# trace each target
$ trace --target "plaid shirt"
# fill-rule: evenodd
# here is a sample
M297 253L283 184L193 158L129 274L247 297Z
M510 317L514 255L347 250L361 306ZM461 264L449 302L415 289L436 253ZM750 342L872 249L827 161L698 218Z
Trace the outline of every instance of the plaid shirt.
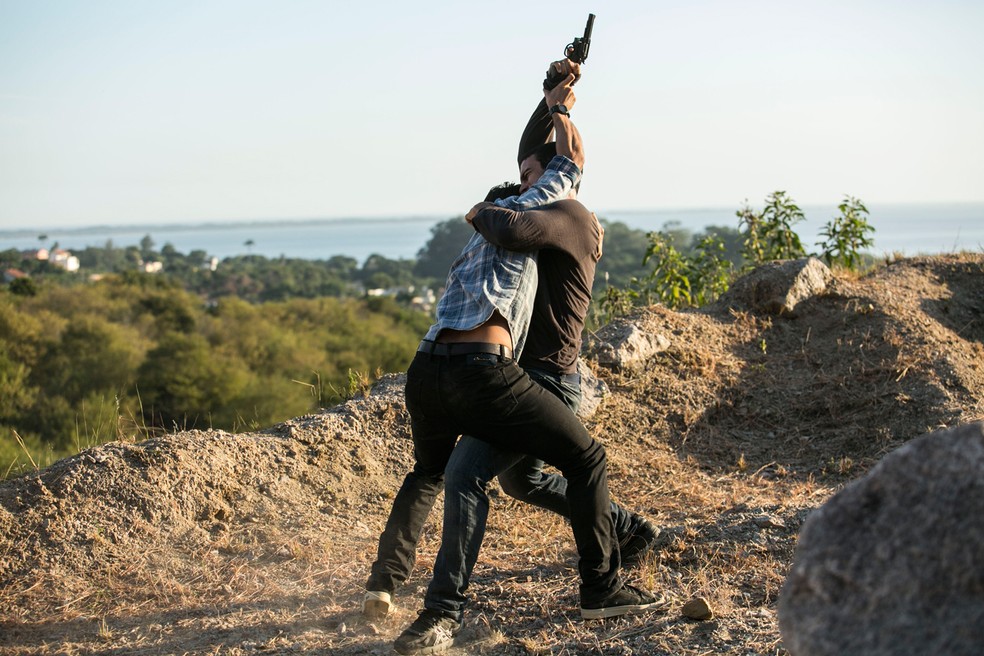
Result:
M518 359L525 343L537 287L536 253L524 253L509 251L491 244L476 231L450 268L445 293L437 305L437 321L428 331L424 339L435 340L441 329L469 330L484 324L496 310L507 320L513 341L514 358ZM496 201L495 205L518 211L529 210L567 198L581 176L580 169L568 158L558 155L553 158L538 181L523 194Z

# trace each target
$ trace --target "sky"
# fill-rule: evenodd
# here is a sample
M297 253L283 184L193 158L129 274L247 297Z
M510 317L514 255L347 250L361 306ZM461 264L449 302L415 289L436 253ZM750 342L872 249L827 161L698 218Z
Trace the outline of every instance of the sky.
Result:
M630 1L544 3L504 0L495 3L256 0L0 0L0 229L350 217L449 216L464 214L494 183L517 179L515 155L520 134L541 93L543 71L583 29L589 12L597 14L591 48L571 116L584 138L587 162L580 200L596 211L741 206L746 199L759 206L770 192L781 189L799 203L834 205L848 194L868 203L984 201L984 1Z

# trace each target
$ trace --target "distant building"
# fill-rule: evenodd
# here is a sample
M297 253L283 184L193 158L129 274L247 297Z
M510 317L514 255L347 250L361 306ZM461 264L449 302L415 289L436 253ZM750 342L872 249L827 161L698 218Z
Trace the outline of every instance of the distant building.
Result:
M151 262L146 262L142 263L141 268L143 272L155 274L156 273L161 273L163 270L163 263L159 261L153 261Z
M15 280L23 278L29 278L28 274L18 269L12 268L5 270L3 274L3 279L5 283L9 283Z
M433 290L424 287L420 294L412 297L410 303L413 308L429 313L435 306L437 298Z
M431 312L437 301L437 297L434 291L428 288L423 288L416 294L413 292L417 291L413 285L403 287L381 288L366 289L364 292L366 296L373 297L383 297L402 298L408 300L411 307L428 313Z
M22 259L28 260L49 261L49 250L42 248L41 249L22 251L21 254Z
M62 249L57 249L50 253L47 259L53 265L63 269L68 272L74 273L78 271L80 267L79 259L69 251ZM45 249L41 249L39 253ZM43 259L39 257L37 259Z

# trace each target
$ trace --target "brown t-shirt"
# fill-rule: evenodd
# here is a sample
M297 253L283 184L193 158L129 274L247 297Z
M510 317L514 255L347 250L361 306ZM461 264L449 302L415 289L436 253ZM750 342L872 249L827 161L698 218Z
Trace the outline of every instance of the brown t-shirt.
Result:
M531 322L520 365L562 374L574 373L581 344L581 336L591 299L591 290L603 234L596 218L577 200L563 200L534 210L518 211L490 206L477 213L472 224L489 242L510 250L524 252L538 251L538 283Z

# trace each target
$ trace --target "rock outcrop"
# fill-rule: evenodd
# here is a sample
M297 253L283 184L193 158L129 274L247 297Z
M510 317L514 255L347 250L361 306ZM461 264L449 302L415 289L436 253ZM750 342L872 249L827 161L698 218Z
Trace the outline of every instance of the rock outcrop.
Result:
M667 349L671 342L662 334L648 332L631 320L622 318L615 320L603 327L585 343L584 352L590 357L595 358L599 365L609 369L620 371L638 368L654 355Z
M771 262L760 266L748 274L738 279L722 297L719 302L725 306L746 310L761 314L784 315L794 315L798 304L811 297L824 292L833 278L833 274L825 264L815 257L802 259Z
M779 618L784 644L793 656L837 656L862 653L866 656L935 655L977 655L984 649L984 481L984 423L979 422L922 436L888 455L865 476L845 488L809 517L800 535L795 560L780 597Z

